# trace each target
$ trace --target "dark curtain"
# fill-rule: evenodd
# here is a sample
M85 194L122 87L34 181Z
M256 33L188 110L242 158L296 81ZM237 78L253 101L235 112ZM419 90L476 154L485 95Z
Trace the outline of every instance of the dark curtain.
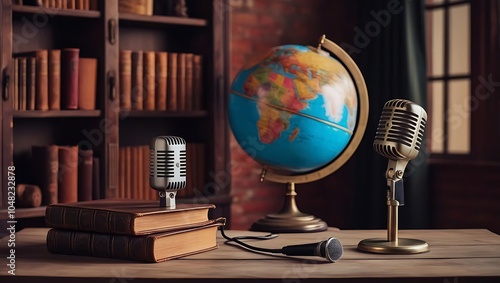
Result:
M366 81L370 103L369 122L363 139L354 156L355 180L353 212L355 228L370 228L385 229L387 225L386 185L385 172L387 165L387 159L377 154L372 147L374 136L383 106L386 101L396 98L408 99L427 109L426 92L426 67L424 11L423 1L411 0L371 0L367 1L359 0L358 23L354 30L356 33L352 45L346 47L357 62ZM429 185L427 173L427 153L424 143L418 157L407 166L404 177L405 193L405 205L399 208L399 228L428 228L430 221Z

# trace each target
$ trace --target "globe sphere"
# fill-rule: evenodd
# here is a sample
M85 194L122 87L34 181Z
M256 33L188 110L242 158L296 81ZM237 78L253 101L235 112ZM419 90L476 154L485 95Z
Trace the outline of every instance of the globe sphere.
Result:
M233 80L230 91L228 113L230 126L238 143L253 159L265 166L291 174L300 174L315 171L335 160L348 145L356 126L358 107L358 99L356 87L349 73L342 63L325 52L311 47L299 45L283 45L271 49L267 52L250 60L239 72Z

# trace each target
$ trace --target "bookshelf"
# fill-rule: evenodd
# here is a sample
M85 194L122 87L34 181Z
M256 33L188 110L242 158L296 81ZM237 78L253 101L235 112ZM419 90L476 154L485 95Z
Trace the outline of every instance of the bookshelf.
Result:
M16 183L34 183L31 146L68 145L91 148L98 163L98 190L93 197L103 198L122 197L123 184L128 180L122 178L121 164L125 159L120 157L120 148L131 148L148 145L151 138L160 135L175 135L183 137L189 144L197 144L204 152L192 162L200 165L196 174L197 187L181 196L179 202L216 204L212 217L223 216L229 218L231 201L229 172L228 131L226 120L226 92L228 81L228 16L225 10L228 4L223 0L186 0L188 17L179 17L172 14L169 8L174 1L154 1L153 16L119 12L119 0L98 1L90 10L51 8L36 6L37 1L24 1L25 5L19 5L17 1L1 0L0 11L2 24L0 34L2 104L0 108L2 119L0 129L2 137L0 144L2 155L1 171L0 219L6 219L8 204L8 166L15 165ZM38 50L52 50L78 47L80 58L97 58L95 102L95 109L85 110L77 109L21 110L13 104L14 93L20 94L21 90L15 88L14 75L16 64L14 54ZM125 109L120 105L121 91L120 50L196 54L202 58L201 76L197 82L183 84L191 93L195 84L202 86L198 108L190 107L162 110L157 109L149 110ZM21 227L40 222L40 218L44 216L44 206L32 208L17 208L16 219ZM141 180L134 180L134 184L146 184L145 174ZM61 89L61 97L67 94Z

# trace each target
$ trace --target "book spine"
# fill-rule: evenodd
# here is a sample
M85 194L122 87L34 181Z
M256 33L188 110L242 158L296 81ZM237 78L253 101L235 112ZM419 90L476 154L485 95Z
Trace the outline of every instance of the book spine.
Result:
M194 55L193 58L193 106L194 110L202 110L203 106L203 84L202 61L202 56L200 55Z
M78 82L79 74L78 76L79 66L79 49L75 48L69 48L61 50L61 55L61 109L78 109Z
M119 57L119 62L120 84L120 108L123 110L131 110L132 84L132 50L120 50Z
M20 57L20 66L19 73L20 77L19 84L19 91L20 89L19 96L19 110L26 110L26 101L27 83L26 85L27 77L27 59L26 57L22 57L21 59Z
M78 201L87 201L92 200L92 190L93 182L92 184L93 166L93 149L85 150L79 150L78 173Z
M177 66L178 54L176 53L169 52L168 55L168 76L167 81L168 79L167 85L168 89L167 90L167 110L177 110L177 98L178 94L177 87Z
M186 95L185 104L185 109L188 110L194 110L193 93L193 60L194 54L190 53L187 53L185 57L185 97Z
M133 237L118 235L92 233L51 229L47 232L47 249L52 253L72 255L89 256L131 260L149 262L155 262L152 252L153 250L152 246L153 242L149 237Z
M134 235L133 224L133 219L132 215L126 213L114 212L74 207L54 206L47 206L45 214L45 219L47 227L54 228L101 233L110 233L124 235Z
M37 50L36 53L36 68L37 66L36 75L36 91L35 110L49 110L48 99L48 50Z
M186 54L184 53L180 53L178 54L177 65L177 95L178 93L177 102L177 110L183 111L186 110L186 58Z
M48 101L50 110L60 110L61 104L61 50L49 50L48 53Z
M52 145L54 146L32 146L32 154L31 161L33 165L34 179L35 183L42 189L42 204L45 205L53 204L58 202L58 169L59 165L58 150L58 146Z
M156 52L156 71L155 73L156 77L155 102L155 106L156 110L162 111L167 110L167 61L167 52Z
M79 58L78 85L78 105L79 109L86 110L94 110L96 107L96 94L97 72L97 58Z
M18 58L13 58L14 68L14 78L13 76L14 93L12 99L12 106L13 110L19 110L19 67L20 59Z
M36 58L32 58L30 57L28 58L27 67L27 75L28 73L27 80L27 110L35 110L36 85Z
M131 100L133 110L142 110L143 108L144 85L143 84L143 51L133 51L132 54L132 102Z
M58 150L59 158L58 187L58 201L61 203L75 202L78 201L78 146L59 146L59 152Z
M143 53L144 55L143 61L144 73L144 91L143 110L155 110L155 52L151 51L147 51Z

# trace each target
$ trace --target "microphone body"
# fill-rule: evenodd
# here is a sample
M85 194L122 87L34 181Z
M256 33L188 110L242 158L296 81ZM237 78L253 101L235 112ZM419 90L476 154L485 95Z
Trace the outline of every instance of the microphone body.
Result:
M174 136L159 136L152 139L150 145L150 174L149 178L151 187L159 192L160 198L160 206L174 209L176 207L175 198L176 192L181 189L185 188L186 184L186 143L184 139Z
M418 155L423 138L427 117L426 111L420 106L408 100L400 99L394 99L385 103L378 125L373 145L375 151L379 154L389 159L389 163L386 173L388 179L398 180L402 178L407 163Z
M286 255L297 256L317 256L325 258L331 262L335 262L341 258L343 254L343 247L339 240L335 238L331 237L319 243L314 243L298 245L294 245L286 246L281 249L281 253Z

